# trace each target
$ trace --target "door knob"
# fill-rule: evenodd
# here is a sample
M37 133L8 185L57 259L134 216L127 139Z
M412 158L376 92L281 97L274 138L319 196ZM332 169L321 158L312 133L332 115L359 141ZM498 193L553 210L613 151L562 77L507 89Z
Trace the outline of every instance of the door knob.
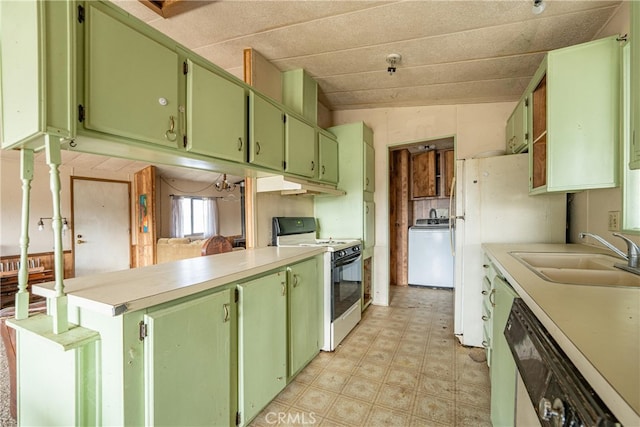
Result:
M79 244L83 244L87 242L85 240L77 239L76 243Z

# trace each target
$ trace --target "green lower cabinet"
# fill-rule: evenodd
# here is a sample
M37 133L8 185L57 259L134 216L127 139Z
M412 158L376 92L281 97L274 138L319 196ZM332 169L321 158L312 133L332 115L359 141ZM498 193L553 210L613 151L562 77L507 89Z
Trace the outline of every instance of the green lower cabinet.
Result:
M517 369L504 334L504 329L506 325L513 300L519 296L504 279L497 276L493 279L494 297L495 305L493 309L493 329L491 347L492 345L492 358L490 374L491 378L491 421L494 426L513 426L515 422L516 377Z
M239 292L238 311L238 404L240 415L240 425L246 425L285 387L287 378L287 340L286 291L287 287L285 270L237 285Z
M235 424L232 408L231 342L232 308L231 291L227 289L213 294L148 313L143 317L148 329L144 347L145 367L145 399L146 405L145 424L173 426L179 425L222 426Z
M288 282L289 336L289 368L288 373L290 377L297 373L314 357L318 354L320 346L319 327L320 317L319 294L318 290L319 284L317 263L314 258L294 265L288 268L289 278Z

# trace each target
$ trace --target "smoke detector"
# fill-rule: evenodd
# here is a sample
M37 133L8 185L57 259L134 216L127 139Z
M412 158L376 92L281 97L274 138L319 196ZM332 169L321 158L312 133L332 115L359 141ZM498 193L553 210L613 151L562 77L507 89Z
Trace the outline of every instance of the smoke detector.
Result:
M387 68L387 73L388 71L389 75L393 75L396 71L396 65L400 63L401 59L402 58L400 54L397 54L393 53L395 54L390 54L386 57L386 61L389 65Z

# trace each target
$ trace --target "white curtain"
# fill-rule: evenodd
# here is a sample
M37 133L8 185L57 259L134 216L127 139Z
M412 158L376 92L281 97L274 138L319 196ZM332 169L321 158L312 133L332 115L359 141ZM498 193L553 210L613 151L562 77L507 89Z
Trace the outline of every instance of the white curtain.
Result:
M171 237L178 237L180 238L184 237L183 228L183 198L176 196L171 196Z
M208 238L213 236L219 234L219 219L217 202L217 198L207 198L203 200L204 204L204 238Z

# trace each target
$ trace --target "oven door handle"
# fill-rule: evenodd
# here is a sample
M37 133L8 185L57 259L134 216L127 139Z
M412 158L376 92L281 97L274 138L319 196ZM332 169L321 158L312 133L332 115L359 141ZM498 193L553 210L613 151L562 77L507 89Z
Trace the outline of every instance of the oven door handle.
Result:
M361 259L362 256L363 255L359 254L355 256L352 256L335 261L332 262L332 267L335 268L344 266L350 264L354 263Z

